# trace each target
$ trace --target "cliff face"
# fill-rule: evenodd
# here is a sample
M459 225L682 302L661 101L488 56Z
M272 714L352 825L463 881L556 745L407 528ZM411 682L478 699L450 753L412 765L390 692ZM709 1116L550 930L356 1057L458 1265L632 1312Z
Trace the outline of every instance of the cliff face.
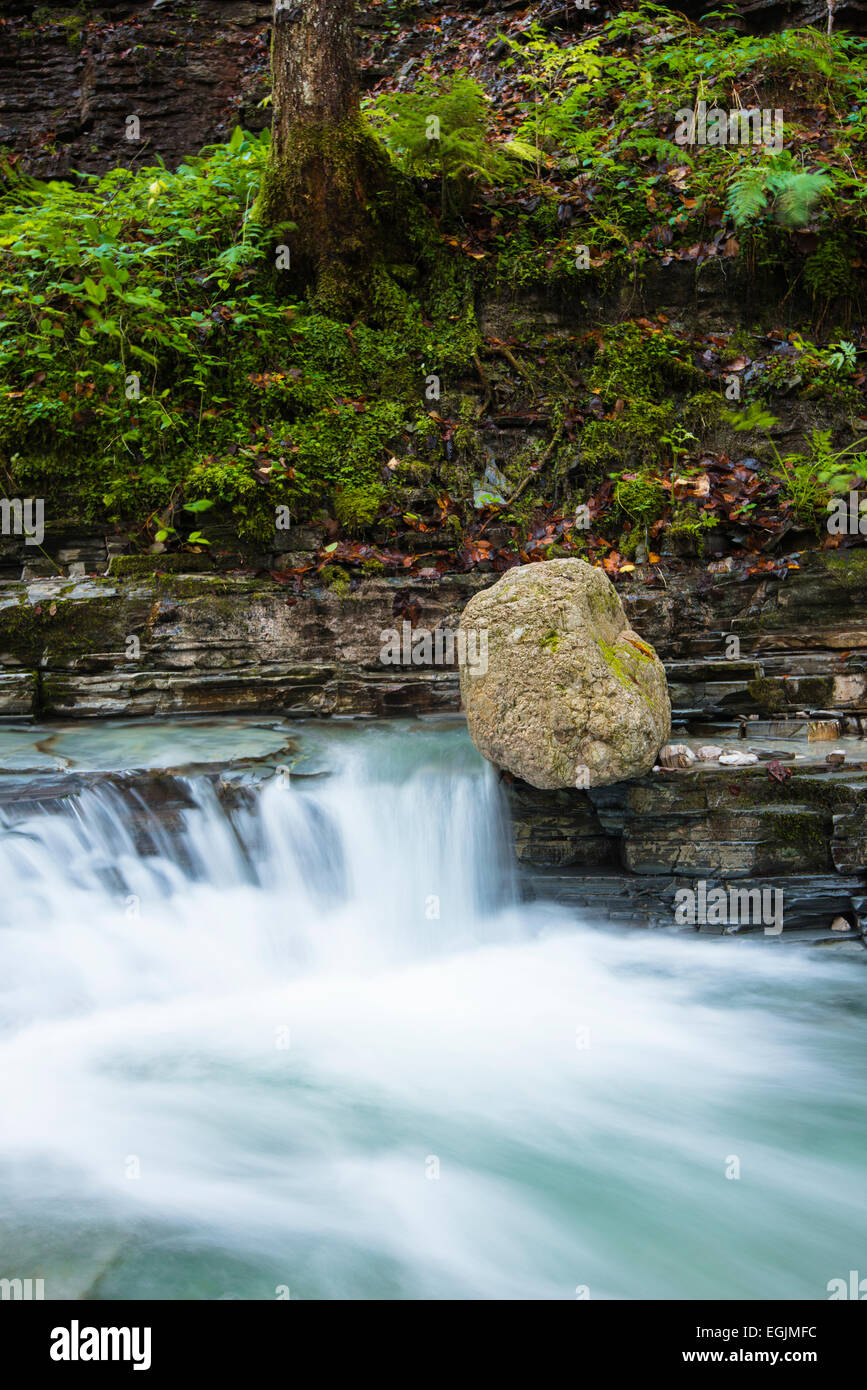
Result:
M99 174L116 165L157 163L159 158L172 168L205 145L226 139L236 123L256 132L270 122L270 109L259 105L268 92L271 0L117 0L68 6L6 0L0 7L0 146L20 157L23 170L42 178L62 177L73 170ZM360 2L358 8L359 52L363 86L410 86L423 57L429 53L443 72L469 59L474 74L496 90L497 56L487 46L501 27L527 9L508 0L409 0L395 11ZM740 27L758 32L810 24L826 29L829 0L739 0ZM558 0L540 0L532 15L551 35L572 36L627 4L597 5L586 11ZM867 30L867 0L831 0L835 28L858 33ZM695 20L719 8L715 0L688 0L680 9ZM140 141L127 140L127 117L140 119Z
M150 4L113 3L77 12L67 7L13 5L0 30L0 144L21 155L23 169L42 178L60 177L73 169L97 174L117 165L157 163L157 156L172 168L206 144L225 139L237 122L255 131L267 123L269 113L256 107L267 92L269 2L232 3L204 0L195 6L154 1ZM138 117L140 140L128 140L127 117Z

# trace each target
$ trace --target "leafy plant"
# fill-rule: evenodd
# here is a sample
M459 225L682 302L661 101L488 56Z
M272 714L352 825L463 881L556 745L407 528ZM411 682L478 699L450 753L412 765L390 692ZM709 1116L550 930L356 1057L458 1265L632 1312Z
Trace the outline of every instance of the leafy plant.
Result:
M461 203L473 179L489 183L508 180L515 170L515 158L521 158L521 148L515 148L511 159L507 148L492 141L490 131L490 103L481 85L470 77L456 77L443 84L426 73L420 80L415 91L381 96L367 109L371 121L398 165L409 173L438 175L441 182L441 212L445 216L451 203Z
M843 341L829 349L826 355L826 361L833 371L839 374L855 372L856 366L856 345L850 341Z
M779 224L790 229L802 227L809 221L820 201L833 184L830 176L820 172L807 172L797 165L787 150L778 155L769 157L764 162L749 165L735 172L729 184L727 210L739 229L765 215L770 215Z
M854 478L867 480L867 453L858 439L838 449L833 446L831 431L814 429L808 442L808 452L781 455L769 432L779 421L754 402L744 413L725 412L729 423L738 431L759 429L764 433L779 470L785 493L789 498L796 516L818 528L818 517L824 513L830 496L848 488Z
M506 69L517 67L519 82L530 91L529 118L521 124L511 148L525 150L535 163L537 177L541 176L546 151L552 143L571 131L577 107L586 107L584 85L598 80L604 64L598 55L599 39L589 39L577 47L564 49L549 39L540 24L533 22L519 41L501 33L492 43L506 44L511 53L502 66Z

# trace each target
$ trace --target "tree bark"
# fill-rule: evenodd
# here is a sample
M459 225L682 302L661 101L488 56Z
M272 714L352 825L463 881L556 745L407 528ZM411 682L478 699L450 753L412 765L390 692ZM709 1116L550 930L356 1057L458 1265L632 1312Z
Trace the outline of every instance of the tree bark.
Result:
M355 0L284 0L275 8L272 39L273 115L271 151L259 203L260 217L270 225L294 223L297 229L285 238L291 250L292 268L310 274L336 305L358 298L358 276L363 278L372 256L372 230L367 208L371 194L384 185L386 161L375 139L365 130L361 116L356 58Z

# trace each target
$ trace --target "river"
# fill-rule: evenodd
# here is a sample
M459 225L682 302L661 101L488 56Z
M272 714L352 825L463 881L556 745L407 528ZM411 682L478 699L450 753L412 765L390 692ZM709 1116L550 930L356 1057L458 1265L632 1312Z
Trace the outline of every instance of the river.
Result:
M807 948L596 925L552 904L521 902L497 780L456 723L407 721L286 726L259 721L86 726L70 731L2 730L3 777L31 780L126 766L124 778L90 780L39 806L7 804L0 814L0 1204L3 1225L1 1277L44 1278L46 1297L205 1299L439 1299L828 1298L827 1283L867 1267L864 1179L865 977L858 962L830 960ZM185 804L161 816L148 808L143 769L171 765ZM235 796L218 798L204 763L237 768L245 753L262 761L238 772Z

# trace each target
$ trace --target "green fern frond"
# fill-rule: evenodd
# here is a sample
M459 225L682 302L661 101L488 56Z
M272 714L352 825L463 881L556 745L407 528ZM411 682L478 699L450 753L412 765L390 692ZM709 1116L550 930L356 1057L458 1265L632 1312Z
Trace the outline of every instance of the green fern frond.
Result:
M774 214L777 221L788 228L797 228L805 226L821 198L830 186L831 180L823 173L808 173L804 172L791 177L776 197L774 207Z

